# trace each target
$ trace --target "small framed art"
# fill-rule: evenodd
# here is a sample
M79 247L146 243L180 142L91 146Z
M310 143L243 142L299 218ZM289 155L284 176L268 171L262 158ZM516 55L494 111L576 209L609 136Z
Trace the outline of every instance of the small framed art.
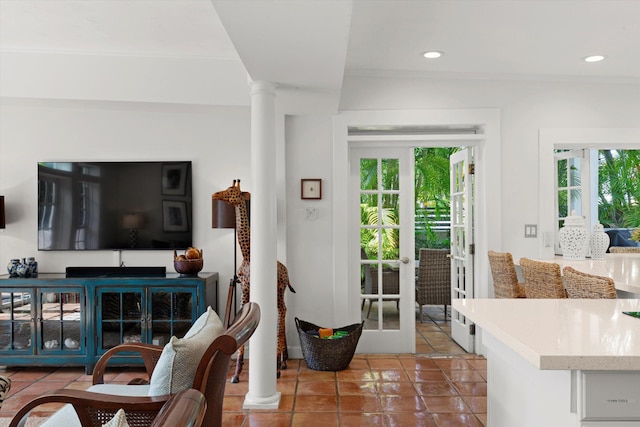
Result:
M322 199L322 179L301 179L301 199Z

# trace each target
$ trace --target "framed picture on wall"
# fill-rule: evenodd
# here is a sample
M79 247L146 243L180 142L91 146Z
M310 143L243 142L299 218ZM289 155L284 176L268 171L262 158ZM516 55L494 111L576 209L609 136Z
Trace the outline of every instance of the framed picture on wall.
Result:
M188 230L186 202L178 201L163 201L163 230L167 232L183 232Z
M322 199L322 179L301 179L301 199Z
M185 162L181 163L167 163L162 165L162 195L177 195L181 196L186 194L186 187L188 163Z

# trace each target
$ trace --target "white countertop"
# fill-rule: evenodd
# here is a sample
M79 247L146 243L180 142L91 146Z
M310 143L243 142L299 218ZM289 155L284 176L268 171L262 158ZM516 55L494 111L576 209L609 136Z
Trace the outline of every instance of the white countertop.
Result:
M622 253L620 254L606 254L605 260L599 260L587 259L582 261L566 260L562 257L558 256L550 260L540 260L538 261L553 262L558 263L562 269L566 266L570 266L576 270L590 274L613 278L617 290L637 294L640 298L640 254L632 254ZM515 263L519 264L519 258Z
M640 299L634 299L461 299L453 299L453 308L468 318L484 331L492 335L539 369L550 370L640 370L640 319L624 315L621 311L640 311Z

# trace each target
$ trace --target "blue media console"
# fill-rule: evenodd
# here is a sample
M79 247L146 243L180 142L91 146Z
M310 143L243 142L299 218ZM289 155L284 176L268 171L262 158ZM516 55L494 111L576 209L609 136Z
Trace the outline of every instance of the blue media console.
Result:
M2 296L0 311L0 366L65 366L84 365L87 373L91 373L96 362L104 352L122 342L139 342L160 345L166 344L172 336L182 337L197 318L209 305L218 312L218 274L202 272L193 277L181 277L176 273L145 277L136 275L130 276L70 277L64 274L41 274L34 278L11 278L6 275L0 277L0 289ZM114 360L114 364L126 365L138 362L137 358L124 356Z

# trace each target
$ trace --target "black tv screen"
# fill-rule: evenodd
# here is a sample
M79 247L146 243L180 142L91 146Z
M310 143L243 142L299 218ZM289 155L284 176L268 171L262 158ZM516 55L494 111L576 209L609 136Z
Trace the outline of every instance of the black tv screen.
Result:
M46 251L59 250L119 250L184 249L192 245L192 183L191 162L149 162L38 162L38 250Z

